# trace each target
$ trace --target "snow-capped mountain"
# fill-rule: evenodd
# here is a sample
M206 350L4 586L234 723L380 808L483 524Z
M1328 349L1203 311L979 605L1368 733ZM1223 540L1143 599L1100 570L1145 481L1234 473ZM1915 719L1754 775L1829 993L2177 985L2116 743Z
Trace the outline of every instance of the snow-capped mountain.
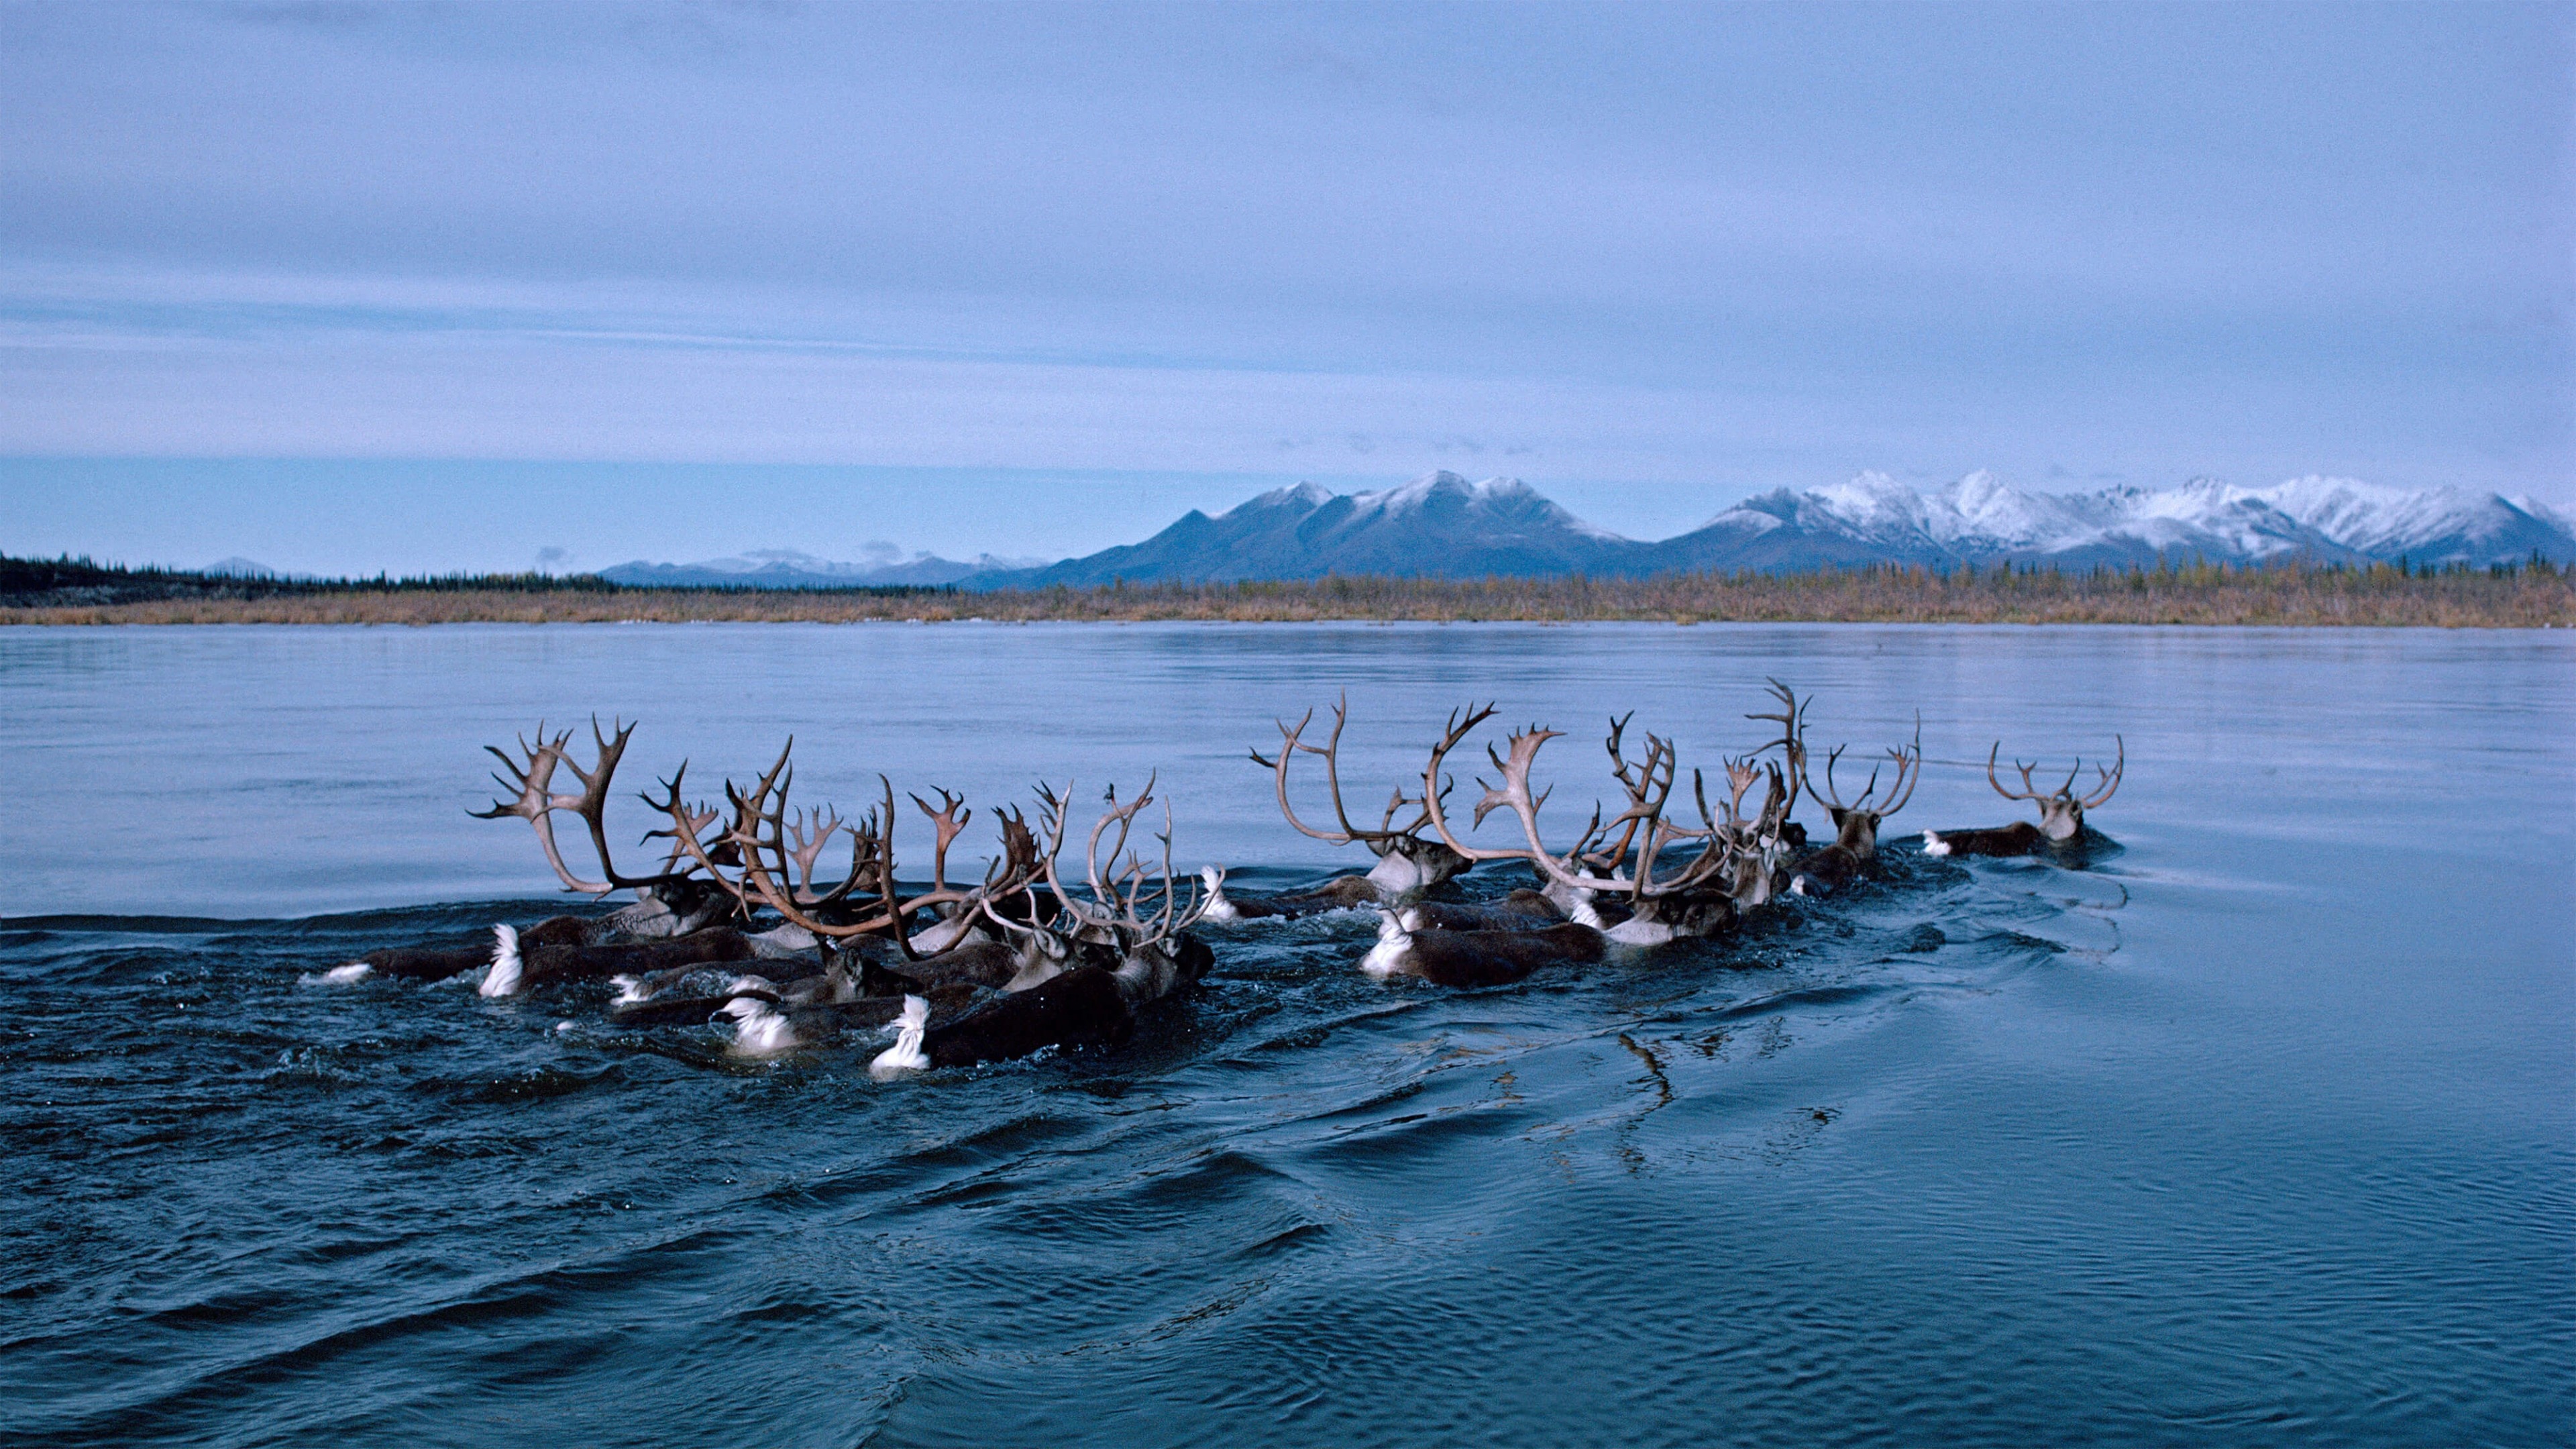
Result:
M1037 560L996 558L989 553L961 563L925 553L906 554L890 544L870 547L871 558L862 562L833 561L791 549L754 550L743 555L682 564L635 561L600 570L600 576L621 584L667 587L737 587L785 589L944 585L970 582L982 575L1031 568Z
M1214 518L1195 510L1150 539L1028 572L982 574L964 583L969 588L1135 581L1317 578L1329 573L1450 576L1643 575L1682 570L1795 571L1872 563L2051 562L2070 567L2195 559L2241 563L2285 558L2487 563L2527 560L2535 550L2558 562L2576 561L2576 533L2563 517L2531 503L2453 490L2403 490L2316 476L2252 490L2202 478L2165 489L2118 488L2071 496L2024 491L1983 470L1926 491L1874 471L1813 491L1778 489L1728 508L1699 529L1661 542L1636 542L1592 526L1516 479L1469 480L1439 471L1387 490L1339 496L1311 482L1268 492Z
M2576 532L2566 519L2533 501L2450 489L2407 491L2347 479L2310 476L2249 492L2334 541L2361 554L2384 559L2404 554L2414 561L2488 563L2527 559L2535 548L2554 558Z
M1618 567L1642 546L1590 525L1515 478L1471 482L1455 472L1437 471L1388 490L1338 495L1310 482L1265 493L1215 518L1195 510L1141 544L1119 547L992 583L1087 586L1113 581L1295 579L1344 574L1480 576L1533 576Z
M2194 558L2244 563L2294 556L2322 561L2408 558L2415 563L2492 563L2525 560L2536 550L2556 561L2576 557L2576 532L2554 514L2496 496L2447 489L2401 490L2344 479L2310 477L2252 490L2202 478L2168 489L2115 488L2082 495L2030 494L1981 471L1925 493L1879 473L1865 473L1844 484L1801 492L1781 488L1725 510L1699 529L1654 547L1657 568L1783 569L1866 562L2048 561L2071 565Z
M1873 471L1815 490L1774 489L1725 509L1700 528L1660 542L1633 541L1591 525L1513 477L1471 481L1441 470L1385 490L1338 495L1312 482L1265 492L1216 517L1194 510L1145 541L1047 565L982 556L962 563L874 544L867 562L839 563L784 549L686 565L632 563L601 571L615 582L646 585L798 588L951 584L970 589L1139 582L1317 578L1329 574L1456 577L1561 575L1632 576L1695 570L1787 572L1875 563L2050 562L2070 567L2199 559L2240 563L2279 559L2489 564L2543 557L2576 562L2576 527L2536 501L2448 489L2402 490L2341 478L2307 477L2253 489L2202 478L2164 489L2122 487L2071 496L2024 491L1983 470L1926 491Z

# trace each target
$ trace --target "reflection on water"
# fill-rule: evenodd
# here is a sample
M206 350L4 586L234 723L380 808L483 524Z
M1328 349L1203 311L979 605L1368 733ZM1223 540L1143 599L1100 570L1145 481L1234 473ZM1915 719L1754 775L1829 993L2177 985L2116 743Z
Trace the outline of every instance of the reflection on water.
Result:
M0 953L2 1099L0 1432L75 1440L697 1443L1295 1442L2566 1443L2576 1428L2576 831L2576 650L2554 635L2069 629L897 626L0 631L10 861ZM1765 674L1815 691L1814 737L1871 752L1922 722L1931 771L1889 833L2012 819L1982 780L1988 743L2062 761L2126 737L2129 782L2094 821L2126 848L2088 870L1896 856L1880 886L1774 913L1739 936L1469 994L1359 978L1368 924L1347 916L1224 932L1215 979L1126 1048L879 1087L859 1047L756 1068L729 1061L714 1029L611 1032L591 994L494 1003L448 987L307 985L305 975L374 945L467 937L553 885L522 825L472 820L485 745L544 718L642 717L625 773L743 771L797 735L801 795L863 804L879 773L1001 805L1042 777L1094 787L1163 772L1186 860L1223 859L1255 890L1348 864L1282 827L1245 749L1277 740L1269 719L1350 691L1353 798L1379 799L1469 697L1571 730L1551 751L1567 809L1596 786L1600 717L1630 708L1699 763L1756 743Z

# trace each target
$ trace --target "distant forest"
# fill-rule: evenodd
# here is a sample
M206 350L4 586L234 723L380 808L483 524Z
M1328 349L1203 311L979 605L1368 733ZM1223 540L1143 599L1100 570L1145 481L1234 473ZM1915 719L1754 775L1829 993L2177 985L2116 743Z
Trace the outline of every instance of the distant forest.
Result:
M457 575L320 580L249 577L0 556L0 624L423 624L485 622L1235 621L1522 621L2060 623L2331 626L2576 627L2576 572L2541 560L2487 567L2281 563L2250 567L2193 561L2121 568L1859 566L1802 573L1681 573L1645 579L1327 577L1315 580L1182 583L975 592L940 586L780 590L625 586L590 575Z

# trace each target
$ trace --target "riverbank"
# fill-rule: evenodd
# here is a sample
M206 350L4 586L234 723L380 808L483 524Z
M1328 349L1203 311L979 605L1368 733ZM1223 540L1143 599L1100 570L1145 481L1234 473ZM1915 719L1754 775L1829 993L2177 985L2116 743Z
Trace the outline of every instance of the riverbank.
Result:
M2440 571L2295 567L2250 569L2194 566L2083 572L1875 568L1792 575L1677 575L1641 580L1567 578L1456 580L1363 578L980 592L940 589L840 591L660 590L556 580L355 582L170 590L166 597L27 596L0 608L0 625L383 624L622 622L938 622L962 620L1128 622L1505 621L1848 622L2520 628L2576 626L2576 580L2548 567Z

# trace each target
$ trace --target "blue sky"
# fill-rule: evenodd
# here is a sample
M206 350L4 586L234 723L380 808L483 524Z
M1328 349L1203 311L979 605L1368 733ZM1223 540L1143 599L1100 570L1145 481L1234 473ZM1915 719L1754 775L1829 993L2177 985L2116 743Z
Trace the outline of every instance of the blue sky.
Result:
M779 545L856 558L869 544L1049 557L1092 550L1291 479L1377 487L1435 467L1521 476L1604 527L1644 538L1679 532L1750 492L1881 470L1931 483L1983 466L2042 489L2330 474L2576 498L2576 9L2565 5L958 6L318 4L0 6L0 550L375 572L691 558Z

